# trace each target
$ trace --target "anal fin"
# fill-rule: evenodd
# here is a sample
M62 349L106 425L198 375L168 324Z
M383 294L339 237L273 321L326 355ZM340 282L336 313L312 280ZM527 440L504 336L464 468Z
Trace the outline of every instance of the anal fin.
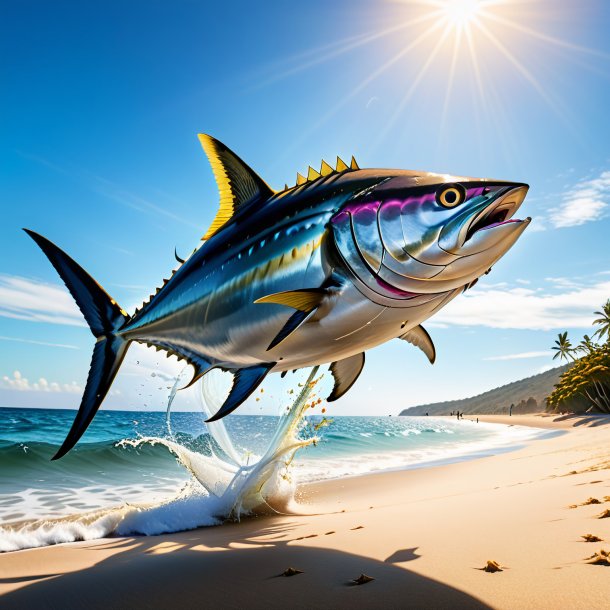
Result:
M406 341L419 348L428 358L431 364L434 364L436 356L436 350L431 338L427 331L420 325L411 329L399 337L401 339Z
M233 384L228 396L220 409L211 417L206 422L208 423L213 422L224 417L233 411L243 403L261 383L270 370L277 363L273 362L235 370L234 375Z
M365 361L365 354L363 352L345 359L333 362L330 366L330 370L333 376L334 382L333 390L327 399L330 402L337 400L349 390L358 378L363 368Z

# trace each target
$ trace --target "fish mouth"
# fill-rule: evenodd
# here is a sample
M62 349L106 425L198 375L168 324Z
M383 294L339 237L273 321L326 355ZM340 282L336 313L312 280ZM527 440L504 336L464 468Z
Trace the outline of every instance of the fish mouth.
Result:
M518 223L529 222L531 217L524 220L512 218L521 205L525 198L529 189L529 185L520 185L515 187L510 187L504 192L498 196L484 209L473 217L470 222L467 229L464 243L468 242L476 233L511 223Z

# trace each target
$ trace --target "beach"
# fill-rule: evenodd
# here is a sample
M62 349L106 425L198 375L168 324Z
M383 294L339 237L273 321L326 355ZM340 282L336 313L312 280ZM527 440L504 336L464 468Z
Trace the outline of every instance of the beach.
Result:
M450 464L342 478L303 485L298 492L300 514L274 515L245 519L237 523L160 536L101 539L0 554L0 588L2 608L197 608L206 606L228 608L344 608L606 608L610 597L610 567L585 563L585 559L601 549L610 550L610 518L596 518L610 507L610 492L610 418L579 416L479 416L480 421L556 429L565 433L533 441L516 451ZM504 569L492 574L481 569L492 559ZM375 579L361 586L350 582L362 573ZM593 533L604 541L587 543L580 536ZM280 575L289 567L303 572L290 577ZM589 498L599 499L600 504L585 504Z

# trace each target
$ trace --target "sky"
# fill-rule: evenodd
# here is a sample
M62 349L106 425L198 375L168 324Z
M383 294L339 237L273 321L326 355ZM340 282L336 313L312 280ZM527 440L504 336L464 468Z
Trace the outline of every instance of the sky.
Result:
M467 397L553 366L551 347L557 333L567 329L575 342L591 330L592 312L610 297L610 38L610 4L602 0L453 0L220 3L172 1L82 3L25 1L3 4L0 37L0 406L78 407L94 340L50 263L20 228L37 230L66 250L129 312L139 305L175 266L174 248L184 256L197 246L215 214L219 195L196 133L211 133L230 147L277 189L323 159L356 157L361 167L403 168L526 182L532 187L520 213L534 221L515 246L477 285L426 323L439 354L433 367L417 349L398 339L368 352L366 368L352 391L328 409L335 414L387 414L421 403ZM104 408L159 409L166 405L168 387L181 367L140 346L131 350ZM249 401L242 413L278 409ZM180 398L180 408L193 408L195 396Z

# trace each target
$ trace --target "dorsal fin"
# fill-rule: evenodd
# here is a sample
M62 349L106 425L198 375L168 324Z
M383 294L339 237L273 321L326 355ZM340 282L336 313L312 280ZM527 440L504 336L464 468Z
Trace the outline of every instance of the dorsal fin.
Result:
M198 134L199 139L211 165L220 192L220 207L211 225L202 239L210 239L235 213L240 208L256 201L265 199L273 195L274 191L248 166L234 153L223 144L211 136L204 134Z

